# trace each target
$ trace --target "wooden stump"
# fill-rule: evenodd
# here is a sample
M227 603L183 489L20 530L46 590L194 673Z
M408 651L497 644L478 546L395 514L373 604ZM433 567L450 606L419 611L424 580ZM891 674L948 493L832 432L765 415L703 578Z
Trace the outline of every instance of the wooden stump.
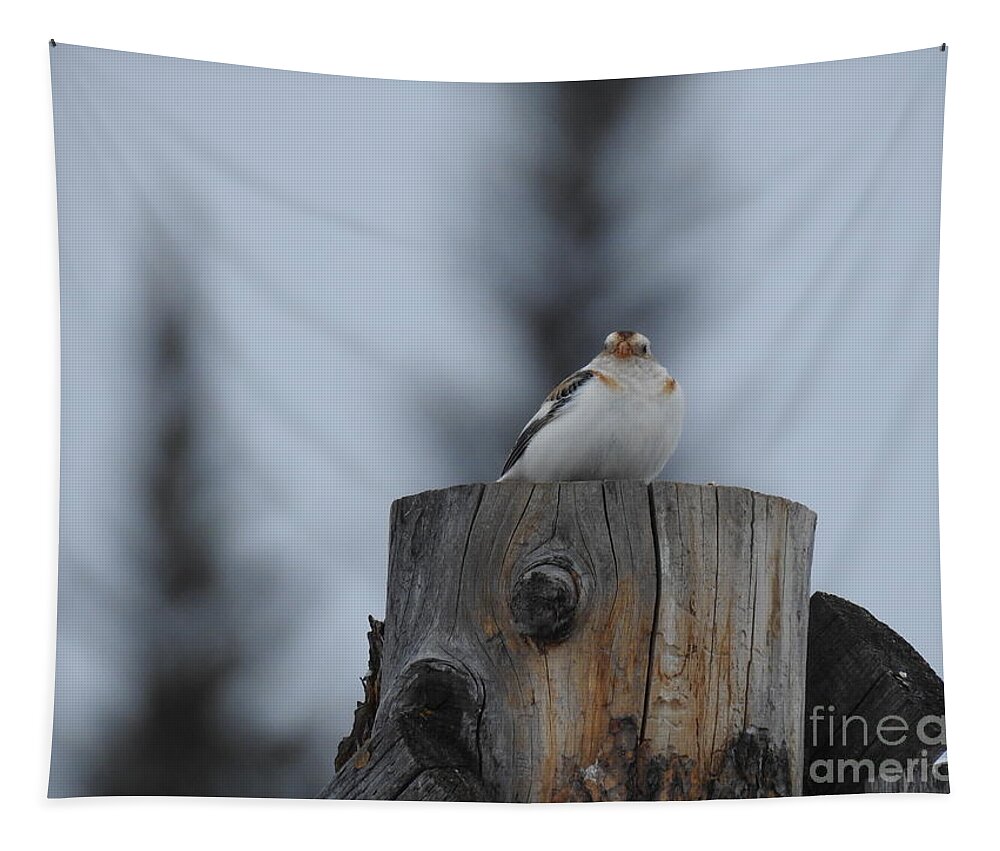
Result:
M633 800L792 795L801 793L808 593L815 515L802 505L741 489L668 483L594 482L535 484L512 482L454 487L399 499L392 507L389 581L378 707L371 736L334 777L322 797L516 801Z

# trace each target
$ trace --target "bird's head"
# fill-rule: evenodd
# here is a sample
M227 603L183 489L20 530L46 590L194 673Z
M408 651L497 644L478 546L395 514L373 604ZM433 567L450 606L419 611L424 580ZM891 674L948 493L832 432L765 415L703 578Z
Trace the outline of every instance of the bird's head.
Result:
M643 358L652 358L650 340L640 333L633 331L614 331L606 338L603 351L607 354L622 359L634 357Z

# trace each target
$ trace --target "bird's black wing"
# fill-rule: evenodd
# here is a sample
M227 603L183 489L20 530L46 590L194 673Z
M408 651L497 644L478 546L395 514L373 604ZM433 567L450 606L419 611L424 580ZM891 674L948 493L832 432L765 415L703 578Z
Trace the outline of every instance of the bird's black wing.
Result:
M501 479L523 455L532 439L543 427L554 419L558 414L572 399L582 386L595 377L596 373L589 369L583 369L571 375L554 388L547 397L540 410L521 432L503 467Z

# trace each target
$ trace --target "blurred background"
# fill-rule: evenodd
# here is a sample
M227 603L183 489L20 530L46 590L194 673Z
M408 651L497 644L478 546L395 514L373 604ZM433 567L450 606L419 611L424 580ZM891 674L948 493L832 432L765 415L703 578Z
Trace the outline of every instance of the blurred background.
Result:
M819 513L812 587L848 597L897 630L942 674L937 509L937 260L945 52L928 50L842 62L680 77L534 84L427 83L323 76L180 60L61 45L52 50L60 245L62 332L62 451L57 673L50 794L314 796L330 776L337 741L348 732L367 659L367 614L384 615L389 504L409 492L498 477L511 442L553 384L591 359L610 330L636 327L686 389L686 433L663 478L744 486L801 501Z

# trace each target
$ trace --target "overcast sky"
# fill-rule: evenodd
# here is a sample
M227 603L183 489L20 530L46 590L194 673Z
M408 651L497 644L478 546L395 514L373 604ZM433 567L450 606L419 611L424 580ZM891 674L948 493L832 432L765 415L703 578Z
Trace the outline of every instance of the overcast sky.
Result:
M555 86L399 82L281 72L58 45L53 54L62 299L62 460L58 677L53 786L78 791L104 743L98 731L137 711L135 670L143 664L142 621L151 601L129 540L148 523L139 493L158 427L147 400L150 282L142 273L168 252L186 271L208 483L197 498L222 507L220 555L231 631L253 656L230 680L224 700L233 720L261 736L309 735L312 756L288 789L304 791L327 771L336 742L348 729L366 659L366 615L384 613L389 503L408 492L498 477L506 451L551 384L514 304L545 291L552 249L563 237L538 185L563 146ZM566 304L566 324L594 335L578 345L582 366L613 328L638 326L685 389L689 412L681 445L663 478L744 486L801 501L819 514L811 585L865 606L905 637L941 673L936 430L938 216L945 54L935 49L845 62L637 81L598 152L595 169L599 201L609 213L585 260L601 267L605 289L587 308Z

